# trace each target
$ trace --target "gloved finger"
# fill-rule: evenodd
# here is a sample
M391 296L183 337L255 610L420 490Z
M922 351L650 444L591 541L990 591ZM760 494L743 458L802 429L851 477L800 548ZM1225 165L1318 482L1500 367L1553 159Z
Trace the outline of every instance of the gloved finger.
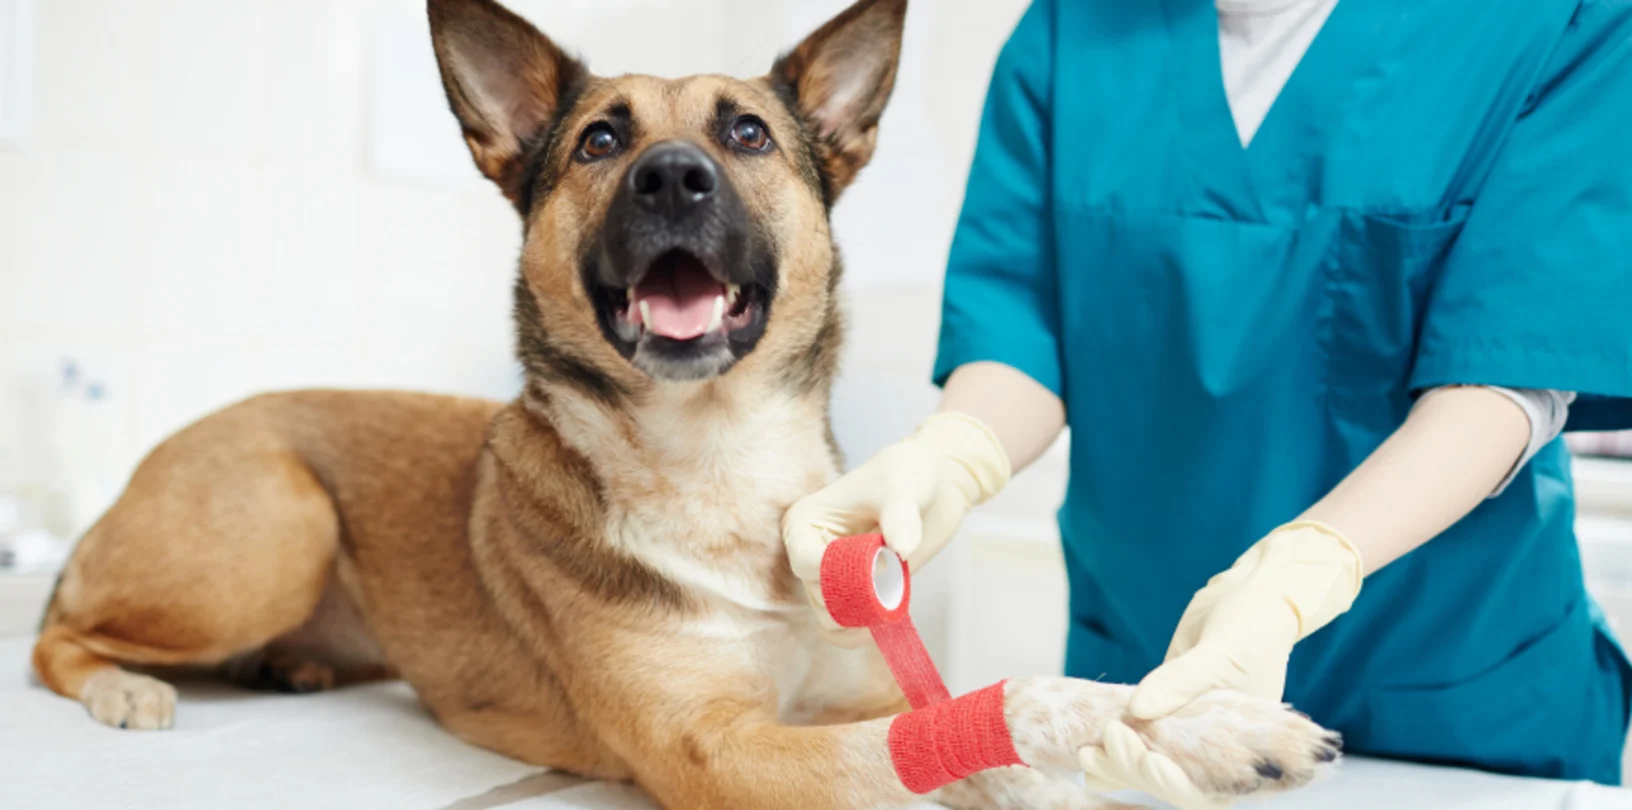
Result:
M822 493L796 503L784 513L782 524L783 541L792 571L798 578L807 583L814 583L819 580L821 563L827 545L839 535L832 527L833 522L829 510L824 509L820 502L811 499L819 497Z
M1220 688L1238 688L1245 680L1245 674L1238 664L1219 648L1206 645L1201 645L1159 667L1144 678L1137 686L1129 704L1129 713L1136 718L1151 719L1165 716L1181 708L1206 692Z
M897 493L886 499L879 514L879 526L888 547L903 559L908 559L919 548L922 541L923 524L920 509L916 501Z
M1224 806L1202 792L1179 766L1169 758L1152 750L1138 734L1120 721L1107 726L1103 732L1106 757L1112 764L1112 770L1123 775L1129 785L1183 810L1215 810Z
M1200 642L1201 634L1207 623L1207 618L1221 597L1204 589L1194 596L1182 616L1175 630L1163 662L1170 661L1191 650Z
M1248 679L1238 688L1254 696L1277 702L1281 701L1284 693L1286 670L1285 663L1279 666L1266 667L1264 672L1255 673L1255 677Z
M1138 788L1130 783L1127 776L1117 771L1107 759L1102 748L1096 747L1084 747L1077 752L1078 763L1084 775L1087 789L1097 793L1108 793Z

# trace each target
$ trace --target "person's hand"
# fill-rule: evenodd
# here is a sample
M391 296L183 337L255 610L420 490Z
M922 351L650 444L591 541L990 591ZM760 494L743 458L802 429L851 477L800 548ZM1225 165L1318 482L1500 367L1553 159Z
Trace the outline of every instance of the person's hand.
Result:
M1270 700L1281 700L1289 656L1295 644L1349 609L1360 590L1364 567L1357 548L1334 529L1317 522L1301 521L1281 527L1253 546L1229 569L1213 578L1194 596L1181 619L1163 665L1146 676L1134 691L1128 713L1135 719L1150 720L1171 714L1206 692L1217 689L1233 689ZM1119 722L1106 729L1104 744L1079 751L1079 761L1091 787L1102 790L1140 790L1185 810L1212 810L1219 806L1202 795L1175 764L1145 747L1132 729Z
M840 537L880 531L887 545L915 571L943 548L970 509L998 493L1010 477L1010 462L1000 442L984 424L970 415L945 410L928 418L911 436L888 447L829 486L795 503L783 516L783 537L793 572L802 580L828 640L851 647L867 639L866 630L840 630L823 605L819 580L821 563L827 544Z
M1171 714L1201 694L1214 689L1232 689L1276 701L1282 697L1288 659L1295 644L1349 609L1360 591L1364 568L1358 549L1334 528L1311 521L1298 521L1275 530L1240 557L1231 568L1213 578L1193 598L1180 621L1163 664L1141 680L1128 708L1134 718L1151 719Z
M1114 721L1102 731L1101 745L1078 750L1078 762L1086 776L1086 785L1089 790L1100 793L1111 793L1130 790L1144 793L1181 810L1221 810L1225 806L1204 794L1174 761L1164 755L1151 750L1133 729L1119 721Z

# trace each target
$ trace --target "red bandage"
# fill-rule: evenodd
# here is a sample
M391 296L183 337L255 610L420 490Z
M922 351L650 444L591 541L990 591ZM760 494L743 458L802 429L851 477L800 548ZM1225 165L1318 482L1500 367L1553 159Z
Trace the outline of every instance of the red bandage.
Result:
M826 608L837 623L845 627L868 627L913 711L896 717L889 732L889 749L898 774L907 788L920 795L985 769L1024 764L1016 753L1003 713L1003 683L952 700L909 617L910 575L904 562L885 546L884 539L877 534L842 538L828 545L821 565L821 587Z
M1015 749L1004 715L1004 682L993 685L952 700L897 716L889 730L889 746L893 763L904 785L914 793L923 794L987 769L1024 764Z

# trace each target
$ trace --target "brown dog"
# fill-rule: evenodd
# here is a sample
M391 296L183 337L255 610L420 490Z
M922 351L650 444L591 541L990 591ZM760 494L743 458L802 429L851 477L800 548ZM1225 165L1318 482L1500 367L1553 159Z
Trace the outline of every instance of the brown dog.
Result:
M41 680L110 726L146 730L170 727L177 693L165 682L130 668L205 667L254 685L300 691L383 677L406 677L441 724L464 739L526 761L600 778L635 781L668 808L882 808L916 801L895 774L885 735L902 699L876 653L823 645L779 544L782 511L837 473L826 408L842 329L828 210L872 155L878 122L893 83L907 0L862 0L812 35L759 79L594 77L524 21L489 0L430 0L433 39L451 105L477 164L515 204L526 232L514 307L526 391L511 405L415 394L312 392L262 396L207 417L154 449L116 504L80 542L53 598L33 660ZM1331 736L1278 704L1219 693L1138 731L1206 790L1223 797L1300 785L1336 753ZM958 807L1078 807L1095 803L1082 789L1041 775L1075 771L1074 753L1123 711L1129 688L1062 678L1025 678L1007 684L1004 710L1019 754L1036 768L990 771L946 788L935 798Z

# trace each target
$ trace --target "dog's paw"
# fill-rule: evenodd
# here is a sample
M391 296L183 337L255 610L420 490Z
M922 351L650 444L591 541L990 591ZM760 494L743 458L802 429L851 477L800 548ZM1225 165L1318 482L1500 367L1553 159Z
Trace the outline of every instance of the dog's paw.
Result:
M1140 734L1150 748L1176 763L1201 790L1223 799L1296 788L1310 782L1322 767L1340 757L1341 737L1282 704L1231 691L1217 691L1204 695L1175 714L1149 722L1128 721L1128 725Z
M80 693L81 701L96 720L111 727L138 730L155 730L172 728L177 692L170 684L148 676L131 673L115 667L108 667L92 675L86 682Z
M1312 780L1321 766L1338 758L1338 737L1281 704L1232 692L1212 692L1171 716L1148 722L1134 721L1125 715L1132 687L1061 678L1021 678L1009 682L1005 691L1005 714L1018 755L1034 767L1057 776L1070 777L1078 773L1077 751L1104 743L1104 730L1116 720L1128 724L1149 748L1173 761L1200 791L1224 803L1249 794L1296 788Z
M337 682L337 672L331 665L307 659L290 653L271 650L264 650L231 663L229 667L229 679L248 689L289 694L304 694L334 689Z

